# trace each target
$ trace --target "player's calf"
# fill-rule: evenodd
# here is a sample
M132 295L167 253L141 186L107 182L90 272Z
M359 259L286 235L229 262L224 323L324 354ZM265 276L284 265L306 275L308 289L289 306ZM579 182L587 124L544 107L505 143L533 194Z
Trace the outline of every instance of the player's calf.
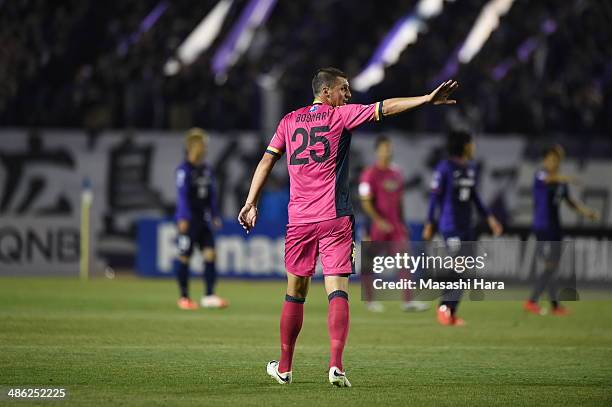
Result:
M349 329L349 312L348 295L346 291L340 290L335 290L328 295L329 304L328 313L328 328L330 339L330 368L335 367L341 372L343 368L342 363L342 357Z

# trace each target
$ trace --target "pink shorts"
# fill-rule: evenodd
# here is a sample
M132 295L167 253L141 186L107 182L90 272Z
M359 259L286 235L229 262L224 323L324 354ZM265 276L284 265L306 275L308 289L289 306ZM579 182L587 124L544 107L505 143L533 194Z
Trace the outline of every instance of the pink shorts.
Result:
M314 275L317 258L320 254L324 275L346 275L354 273L354 228L352 216L346 216L314 223L288 225L285 242L285 267L288 272L297 276L310 277Z

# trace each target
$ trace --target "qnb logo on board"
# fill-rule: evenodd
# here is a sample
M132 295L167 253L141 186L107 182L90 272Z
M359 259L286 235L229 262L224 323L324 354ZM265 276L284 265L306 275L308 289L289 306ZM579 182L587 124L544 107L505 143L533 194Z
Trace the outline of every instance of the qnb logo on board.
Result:
M79 232L77 228L67 226L55 227L34 227L19 228L12 226L0 227L0 267L4 268L12 266L23 266L37 264L43 262L50 264L71 264L79 261Z

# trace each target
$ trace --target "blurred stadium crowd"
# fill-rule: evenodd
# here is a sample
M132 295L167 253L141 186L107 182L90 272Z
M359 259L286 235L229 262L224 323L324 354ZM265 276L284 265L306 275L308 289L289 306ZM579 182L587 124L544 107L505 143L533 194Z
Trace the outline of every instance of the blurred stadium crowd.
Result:
M215 43L194 62L171 77L164 74L163 66L179 45L217 1L173 2L154 0L119 2L22 0L0 2L0 125L10 126L83 127L90 129L133 127L144 128L183 128L195 124L215 130L261 129L261 103L259 84L266 73L276 78L283 93L283 111L289 111L310 101L309 81L313 71L319 66L336 65L352 76L362 70L375 49L400 16L410 13L418 1L360 1L340 0L278 1L244 56L232 67L224 81L216 81L211 69L211 55L230 30L246 1L234 1ZM485 132L538 134L562 132L601 135L612 131L612 44L609 40L612 5L608 0L527 1L517 0L472 62L458 66L455 76L462 84L458 109L448 112L430 109L388 122L387 126L414 131L444 130L450 120ZM354 101L363 102L393 96L421 94L434 86L473 25L486 0L446 1L443 12L427 21L427 29L401 55L397 63L387 69L384 81L362 93L354 92ZM138 31L147 15L162 3L165 12L146 30Z

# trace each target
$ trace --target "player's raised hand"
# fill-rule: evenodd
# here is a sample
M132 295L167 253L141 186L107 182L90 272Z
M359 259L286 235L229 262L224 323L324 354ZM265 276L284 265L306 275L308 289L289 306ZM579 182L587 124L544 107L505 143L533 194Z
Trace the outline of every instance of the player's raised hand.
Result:
M246 203L240 211L238 216L238 220L242 227L248 232L253 229L256 223L257 214L257 210L256 206L250 203Z
M448 104L455 104L457 100L449 99L450 94L456 90L459 86L457 82L453 80L448 80L440 85L433 91L429 94L430 102L435 105Z
M574 176L570 175L563 175L560 174L556 175L557 182L562 183L578 185L578 186L582 185L582 183L580 179Z

